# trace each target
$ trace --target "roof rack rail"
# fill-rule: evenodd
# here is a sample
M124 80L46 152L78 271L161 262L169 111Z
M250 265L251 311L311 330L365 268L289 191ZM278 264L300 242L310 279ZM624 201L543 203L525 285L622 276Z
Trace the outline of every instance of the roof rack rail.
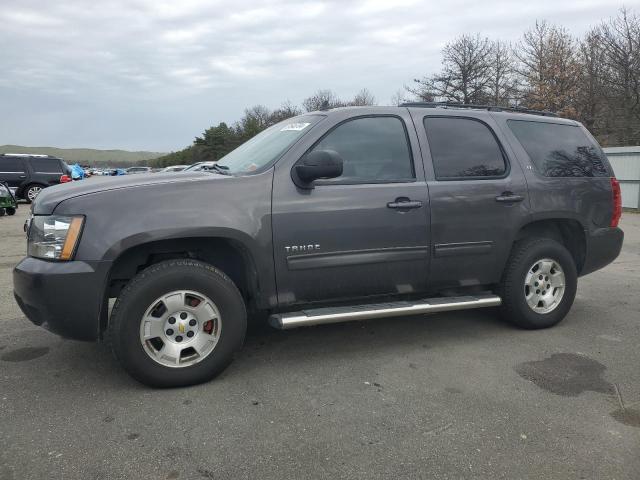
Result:
M50 158L55 158L50 155L40 154L19 153L4 153L0 155L2 155L6 156L21 157L30 157L47 158L52 157Z
M454 102L406 102L399 105L406 107L444 108L477 109L498 112L503 111L529 114L553 117L559 116L555 112L529 109L517 107L507 107L487 105L469 104Z

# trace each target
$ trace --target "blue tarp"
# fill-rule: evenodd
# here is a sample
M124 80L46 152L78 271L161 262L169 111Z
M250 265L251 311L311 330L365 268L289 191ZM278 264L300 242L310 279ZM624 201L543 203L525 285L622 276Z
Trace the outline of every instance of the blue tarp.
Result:
M72 179L75 180L79 180L84 178L85 176L84 171L80 165L76 163L77 164L71 165L71 171Z

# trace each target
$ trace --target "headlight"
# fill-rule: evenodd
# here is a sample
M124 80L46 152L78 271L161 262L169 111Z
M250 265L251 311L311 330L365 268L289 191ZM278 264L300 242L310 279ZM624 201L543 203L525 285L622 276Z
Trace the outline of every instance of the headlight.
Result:
M55 260L69 260L73 257L82 228L84 220L83 216L69 216L52 215L48 216L33 216L28 229L28 255L34 257Z

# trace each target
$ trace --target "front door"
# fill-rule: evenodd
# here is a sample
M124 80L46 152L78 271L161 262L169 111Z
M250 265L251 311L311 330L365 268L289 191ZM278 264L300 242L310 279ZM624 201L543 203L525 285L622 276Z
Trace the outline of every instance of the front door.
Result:
M383 115L349 118L334 121L334 125L307 150L335 150L344 161L343 176L330 180L316 181L311 189L301 189L294 184L291 177L291 169L299 157L276 166L273 194L273 227L275 268L280 306L313 301L326 302L392 294L410 294L425 291L427 284L429 254L428 192L420 159L417 138L407 111L394 109L395 115Z
M465 287L494 284L499 280L510 251L514 234L530 215L526 183L521 166L498 138L492 119L485 114L480 116L471 111L449 112L446 116L438 115L437 110L412 109L421 140L424 144L425 159L431 203L432 259L430 281L434 287Z

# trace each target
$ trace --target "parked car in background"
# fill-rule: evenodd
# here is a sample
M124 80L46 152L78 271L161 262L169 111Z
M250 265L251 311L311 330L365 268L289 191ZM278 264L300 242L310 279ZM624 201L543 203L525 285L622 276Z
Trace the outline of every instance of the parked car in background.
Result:
M71 168L60 158L47 155L27 154L16 154L8 153L0 155L0 181L6 182L17 198L32 202L43 189L50 186L71 181Z
M169 166L164 168L159 171L161 172L177 172L185 170L189 166L187 165L172 165L174 166Z
M214 169L214 164L215 166L216 162L210 161L207 161L203 162L198 162L191 165L182 170L184 172L191 172L211 170Z
M128 168L125 170L126 174L135 174L148 173L152 172L150 167L136 166L137 167L132 167Z

